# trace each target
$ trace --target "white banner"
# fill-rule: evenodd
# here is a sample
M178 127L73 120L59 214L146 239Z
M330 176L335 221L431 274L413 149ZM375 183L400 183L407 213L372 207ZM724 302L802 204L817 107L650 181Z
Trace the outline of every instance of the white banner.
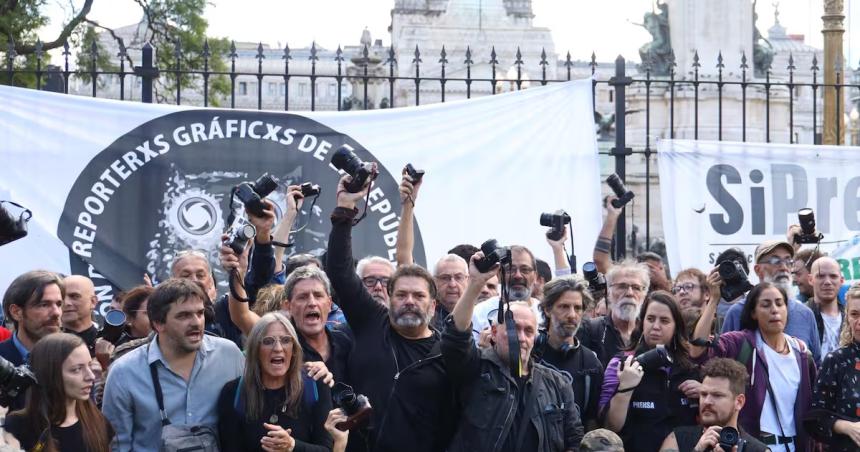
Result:
M725 249L735 247L743 249L752 265L755 246L768 239L785 239L789 225L798 223L797 210L808 207L814 210L818 230L824 234L821 251L832 252L841 247L836 255L847 280L860 279L860 254L854 238L860 228L860 179L857 162L860 149L851 147L674 140L663 140L657 145L664 232L671 269L675 273L685 268L696 267L705 270L713 268L716 256Z
M552 263L538 214L563 208L573 216L576 251L587 261L601 224L600 211L582 200L600 200L599 168L592 116L590 79L477 99L418 107L362 112L312 112L290 113L192 108L95 99L0 86L0 199L12 199L34 211L28 237L0 248L0 292L14 277L30 269L43 268L62 272L101 274L99 296L103 302L110 298L109 282L124 289L138 284L145 271L164 279L172 254L187 248L208 250L217 268L217 246L229 208L230 187L268 172L286 185L310 181L321 185L323 192L312 213L307 201L296 225L308 224L307 228L294 236L295 252L321 253L326 247L338 173L328 164L332 152L342 145L351 145L361 159L379 162L381 174L375 183L367 218L355 229L355 256L374 254L392 258L400 208L398 189L401 169L409 162L427 171L416 207L416 261L431 264L453 246L496 238L502 244L522 244ZM283 187L269 198L283 207Z

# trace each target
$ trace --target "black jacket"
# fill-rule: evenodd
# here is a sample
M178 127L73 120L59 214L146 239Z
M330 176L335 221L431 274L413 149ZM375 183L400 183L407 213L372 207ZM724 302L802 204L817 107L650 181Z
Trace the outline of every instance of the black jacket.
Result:
M434 357L432 346L427 349L429 355L410 360L398 359L396 350L420 345L424 346L439 340L438 332L428 339L411 341L400 336L391 326L388 310L373 299L355 272L351 240L352 222L357 211L337 207L332 214L332 227L327 251L326 270L334 290L340 297L340 305L354 336L354 347L346 365L346 373L356 392L367 395L373 408L372 427L369 433L369 444L375 444L378 427L385 425L384 445L399 444L402 438L413 438L408 443L410 452L428 447L435 443L416 444L415 438L424 437L429 432L442 432L445 419L427 414L446 411L453 394L440 376L444 374L440 358ZM396 415L384 422L390 402ZM360 435L350 435L350 447L353 442ZM409 388L420 388L421 392L411 393ZM401 384L405 389L395 390Z
M463 403L463 410L456 434L449 448L449 452L470 451L496 452L503 446L515 422L519 423L522 415L528 416L526 427L532 426L537 432L538 444L523 444L523 450L536 451L546 451L577 450L583 437L583 429L569 378L557 371L533 361L526 384L531 386L532 397L526 402L526 413L517 414L520 388L506 365L501 362L493 349L477 349L470 330L460 333L453 324L453 320L450 316L442 337L442 356L447 365L448 373Z
M603 381L604 369L596 355L593 351L584 346L577 340L574 345L563 350L553 349L547 342L540 346L536 345L532 352L533 358L558 370L569 374L573 382L572 386L576 402L579 408L583 426L589 421L598 422L598 404Z
M17 367L25 364L22 356L14 344L12 338L0 343L0 357L10 362L13 366ZM26 401L26 391L21 391L18 395L10 400L4 394L0 401L3 405L8 407L10 412L16 410L23 409ZM13 335L18 332L13 331Z
M620 333L615 327L608 313L606 316L590 319L582 323L577 336L583 346L595 352L603 367L605 368L611 359L620 353L625 347L623 340ZM638 343L638 338L631 337L631 343Z
M326 325L325 330L330 346L330 351L329 358L325 362L328 369L334 376L335 382L345 382L349 384L350 381L347 376L346 365L350 354L353 350L353 339L351 331L346 324L343 324L334 326ZM322 361L322 357L299 333L298 337L303 353L304 362Z

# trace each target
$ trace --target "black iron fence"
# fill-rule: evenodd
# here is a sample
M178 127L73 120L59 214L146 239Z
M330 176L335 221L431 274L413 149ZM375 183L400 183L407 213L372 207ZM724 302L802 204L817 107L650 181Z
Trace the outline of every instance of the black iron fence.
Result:
M823 70L814 54L809 68L797 68L792 54L779 79L772 77L772 67L763 68L764 77L756 77L744 54L739 67L728 73L720 53L708 76L699 76L703 64L695 53L689 71L677 71L674 54L670 58L668 75L656 76L647 62L638 67L635 74L627 74L630 67L621 55L616 59L611 77L606 77L593 53L589 62L573 61L569 53L563 61L549 61L545 50L540 57L541 78L525 77L523 55L518 48L511 68L517 69L515 78L504 72L494 47L488 61L475 61L469 47L459 58L457 68L465 68L465 77L450 77L445 74L454 57L443 48L438 56L438 76L422 71L423 55L417 45L411 57L413 75L403 76L398 70L399 61L393 47L387 48L387 59L373 66L367 45L348 64L340 46L334 53L335 72L329 73L317 72L320 52L314 44L307 55L311 71L299 73L292 71L290 66L294 52L287 46L279 51L284 71L264 71L263 64L266 54L261 44L256 49L257 71L236 70L238 56L236 45L231 43L230 52L224 56L229 63L229 70L217 71L210 68L211 53L207 42L202 49L203 68L188 68L181 65L182 48L174 47L175 65L162 69L155 66L152 46L146 44L140 49L140 64L132 67L128 51L120 45L117 70L99 70L99 48L94 43L88 51L89 66L70 69L68 44L64 45L62 67L46 66L40 44L36 45L35 68L23 69L16 67L17 56L11 44L5 55L5 84L16 84L16 75L25 74L35 77L35 88L68 93L71 77L82 77L88 81L91 96L97 97L101 78L116 77L119 82L118 99L125 100L127 78L134 76L139 80L141 102L153 102L154 82L168 74L172 77L171 100L181 105L184 91L201 89L203 106L209 106L211 82L216 76L229 78L229 108L236 108L238 76L250 76L257 80L256 107L263 110L263 79L283 80L283 111L290 110L290 79L310 80L310 110L317 110L317 80L335 81L337 110L344 108L344 83L350 83L363 91L359 107L368 108L368 88L374 83L388 84L388 102L380 108L392 108L407 105L396 105L395 87L414 84L414 105L420 105L422 88L434 83L440 88L440 102L446 102L446 89L455 82L465 84L465 98L472 98L474 87L480 86L482 92L497 94L500 82L506 82L516 89L591 76L595 113L598 113L597 92L602 84L611 91L609 105L614 106L614 131L601 135L603 141L614 142L614 146L600 153L613 158L615 172L624 180L627 174L628 160L633 155L644 156L645 190L645 249L651 242L651 168L656 137L680 138L677 107L681 101L692 104L692 127L684 117L685 138L748 141L749 109L763 107L764 123L751 123L763 133L763 141L771 142L776 131L781 137L787 133L789 143L797 143L795 112L800 108L810 109L813 144L821 144L822 102L825 91L834 90L838 110L849 92L852 106L860 100L860 79L848 84L842 64L836 63L836 83L823 83ZM644 107L632 113L644 113L644 127L638 127L645 136L629 137L626 129L631 94ZM615 257L623 257L633 246L623 214L619 220L615 241ZM701 136L702 92L708 92L709 105L716 101L716 126L710 125L705 137ZM655 127L653 107L658 100L667 108L668 122L661 127ZM788 121L773 123L773 101L787 103ZM724 117L739 114L740 136L727 136ZM490 77L472 77L473 68L479 64L490 65ZM854 114L851 119L852 144L857 144L860 123ZM844 145L845 125L836 120L836 140ZM547 67L554 64L560 76L549 80ZM733 101L734 110L724 106L727 100ZM808 89L806 96L800 95L801 89ZM807 80L797 81L798 73Z

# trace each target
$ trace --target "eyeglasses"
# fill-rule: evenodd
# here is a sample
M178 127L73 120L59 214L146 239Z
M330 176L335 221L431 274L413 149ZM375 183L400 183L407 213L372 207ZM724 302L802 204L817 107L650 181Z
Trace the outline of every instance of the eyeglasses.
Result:
M371 289L375 287L379 282L383 287L387 287L387 286L391 278L385 277L372 277L368 277L362 278L362 283L366 288Z
M527 276L535 271L534 268L527 266L523 265L523 266L516 267L518 266L511 266L510 269L511 272L514 273L518 270L522 275Z
M460 283L464 282L468 276L462 273L452 274L454 275L446 274L436 275L435 278L444 283L449 283L453 281Z
M775 256L770 256L770 257L760 260L759 263L763 263L775 266L784 265L788 267L792 267L795 261L791 258L782 258Z
M292 338L289 336L281 336L277 338L268 336L261 339L261 346L268 348L274 348L275 344L278 343L284 348L287 348L292 342Z
M620 283L616 283L609 286L621 292L627 292L630 288L635 292L640 293L645 291L645 287L635 284Z
M672 293L678 294L682 291L687 292L691 292L695 289L701 287L699 284L689 283L680 284L676 285L672 288Z

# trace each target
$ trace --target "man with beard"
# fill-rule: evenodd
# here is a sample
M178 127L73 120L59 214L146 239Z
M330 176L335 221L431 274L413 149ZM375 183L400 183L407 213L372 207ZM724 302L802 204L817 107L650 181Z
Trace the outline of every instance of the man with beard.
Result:
M793 257L795 250L788 242L775 240L763 242L755 250L755 264L753 269L760 281L772 283L790 295L793 291L791 273L794 263ZM789 295L788 306L788 320L784 333L802 340L812 353L816 362L820 362L821 346L818 329L812 310ZM723 323L721 332L736 331L740 330L740 319L745 300L740 300L731 307L727 312Z
M583 317L584 306L594 302L585 282L577 276L568 276L554 279L544 285L543 298L540 305L545 317L544 329L540 331L532 356L540 362L551 365L557 369L566 372L572 377L575 400L580 410L582 421L588 431L597 427L597 415L598 401L603 379L603 367L594 352L581 344L575 336Z
M617 355L621 350L626 349L639 340L634 334L636 321L640 307L648 291L649 283L649 270L647 265L628 260L612 266L606 275L608 315L590 319L584 322L578 331L577 336L583 345L595 352L605 368L611 358Z
M370 426L349 436L348 450L361 450L366 444L378 451L442 451L447 448L456 420L454 398L438 346L439 334L430 327L436 304L436 286L429 272L417 265L401 264L388 282L389 306L383 306L372 298L367 288L354 270L351 239L352 228L359 211L355 205L367 195L368 184L355 194L345 189L352 176L343 176L337 188L337 206L331 214L332 227L327 249L327 272L354 335L354 347L347 364L347 372L356 392L367 396L373 409Z
M155 394L154 380L159 381L163 402L163 412L171 424L217 428L217 401L222 388L227 382L242 376L244 368L244 355L232 341L204 334L204 304L208 297L201 285L184 279L171 279L158 285L148 300L147 313L156 335L152 341L124 355L111 365L104 392L103 412L116 432L114 450L156 451L160 449L162 430L162 417Z
M356 272L364 285L368 290L372 298L383 306L388 306L389 300L389 295L387 289L388 284L395 269L391 262L386 259L379 256L368 256L358 261L356 268Z
M510 247L511 253L511 264L506 267L505 275L508 289L508 301L524 301L533 311L538 319L542 319L542 313L539 306L540 302L531 296L536 279L536 265L534 256L530 250L524 246L514 245ZM489 327L492 319L495 318L499 303L499 296L488 299L476 305L472 319L472 326L475 340L478 341L481 332Z
M738 425L738 415L745 403L745 391L748 378L748 373L743 365L733 360L725 358L715 358L706 363L702 369L703 379L699 392L699 414L701 426L687 426L675 428L666 438L661 447L660 452L697 452L724 450L720 446L720 432L727 427L740 431L738 444L733 450L742 450L746 452L763 452L769 450L767 446L740 429Z
M442 343L442 355L463 406L463 414L448 452L501 450L506 451L546 451L577 450L583 435L583 428L569 377L530 358L537 331L537 319L531 307L522 302L512 302L506 305L510 316L505 323L492 326L491 347L478 349L472 337L470 323L477 296L484 283L494 272L481 273L473 263L484 254L477 252L470 264L470 282L451 315L446 320ZM516 331L518 350L510 350L508 329Z
M448 254L440 259L435 266L434 279L437 289L436 307L433 322L433 326L438 331L442 331L444 320L451 312L464 291L468 281L468 266L465 260L459 256L454 254Z
M710 294L707 282L707 277L702 271L696 268L687 268L678 273L672 291L677 299L681 309L694 308L701 308L707 304Z
M821 359L840 347L840 336L843 325L844 307L838 303L838 294L841 286L844 282L839 263L831 257L823 257L812 263L810 279L814 290L814 297L806 305L812 309L815 318L821 344Z
M30 352L35 344L43 337L60 331L61 308L65 294L65 287L62 279L56 273L42 270L35 270L24 273L13 280L3 296L2 306L6 319L10 319L14 326L13 336L0 344L0 356L15 366L29 363ZM26 391L22 391L11 401L10 410L20 409L24 407Z

